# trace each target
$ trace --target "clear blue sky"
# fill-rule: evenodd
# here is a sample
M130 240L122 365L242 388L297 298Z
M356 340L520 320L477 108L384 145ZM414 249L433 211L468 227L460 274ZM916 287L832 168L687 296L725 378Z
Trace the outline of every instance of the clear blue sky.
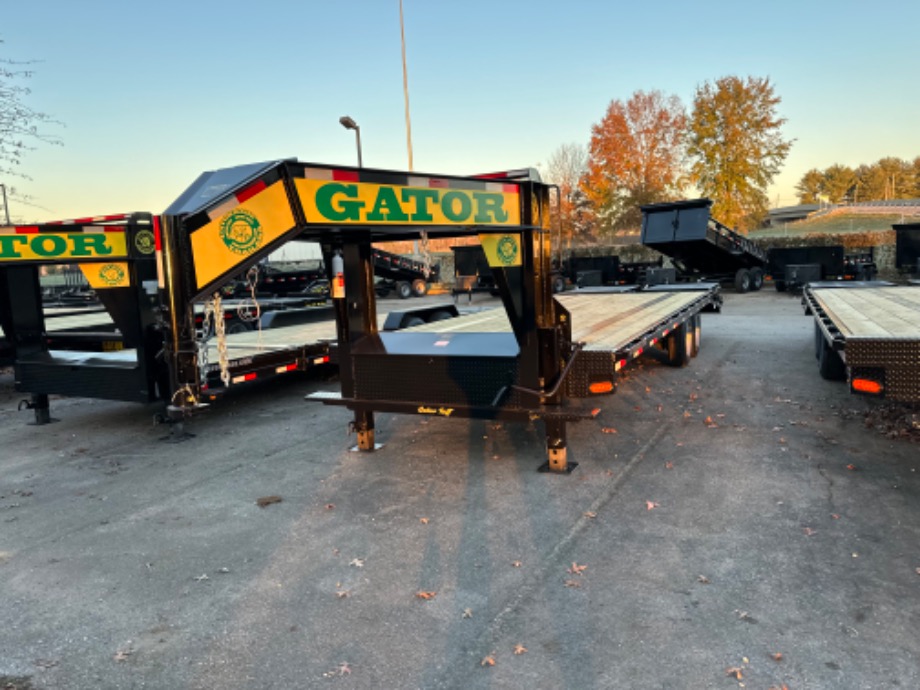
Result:
M916 47L920 2L803 0L774 3L576 0L404 0L414 165L418 172L465 174L542 164L564 143L588 144L591 126L602 118L610 101L655 89L679 96L689 109L696 86L726 75L769 77L782 101L778 112L788 120L783 133L796 142L769 196L783 206L795 203L794 185L806 170L839 163L854 166L890 155L911 160L920 154L920 95ZM10 203L14 219L45 220L138 210L161 212L204 170L279 158L352 165L356 162L354 133L341 128L337 119L347 113L360 124L365 166L404 169L407 165L398 0L311 0L263 2L177 0L0 0L0 57L38 60L27 103L65 123L47 130L64 138L64 147L38 146L22 167L34 180L1 180L32 196L39 208Z

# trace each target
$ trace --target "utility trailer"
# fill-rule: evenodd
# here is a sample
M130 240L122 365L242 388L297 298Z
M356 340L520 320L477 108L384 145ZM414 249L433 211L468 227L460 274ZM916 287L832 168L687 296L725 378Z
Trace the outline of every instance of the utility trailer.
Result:
M762 287L767 259L766 252L755 242L732 230L710 217L711 199L700 199L641 206L642 216L641 243L670 258L683 281L710 280L733 285L738 292L756 291Z
M815 319L815 352L821 376L829 380L848 380L851 392L899 402L920 402L920 286L898 286L880 281L846 283L822 282L809 284L804 288L803 303L807 314L813 314Z
M679 292L673 302L666 291L657 296L656 309L633 308L613 314L600 301L623 299L625 295L597 295L591 323L574 323L575 314L551 294L551 233L548 226L550 186L526 177L476 178L349 168L286 160L216 171L215 179L198 182L163 217L163 266L169 322L165 350L176 395L168 412L178 421L204 404L186 304L212 293L226 276L238 273L284 242L296 238L320 242L331 273L337 336L333 355L339 366L341 393L313 393L308 399L351 409L360 451L375 450L375 412L543 422L548 460L544 469L563 473L575 466L567 458L566 423L595 417L595 403L583 404L581 399L614 392L618 370L628 362L617 354L657 351L675 365L685 364L695 347L699 311L719 299L718 286ZM511 330L499 332L388 331L379 329L374 286L373 243L420 239L424 237L478 236L487 256ZM647 316L631 326L630 342L618 348L605 341L578 341L573 333L599 333L643 311Z
M858 281L864 282L873 280L877 271L872 249L858 253L847 253L843 245L827 245L772 248L768 250L768 274L772 277L775 289L779 292L792 291L798 292L808 283L833 280Z
M892 226L896 234L896 267L900 273L920 279L920 223L910 223L908 224L896 224Z

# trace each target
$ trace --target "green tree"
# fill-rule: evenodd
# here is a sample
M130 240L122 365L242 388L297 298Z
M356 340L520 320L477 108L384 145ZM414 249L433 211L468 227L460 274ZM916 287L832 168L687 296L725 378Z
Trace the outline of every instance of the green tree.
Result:
M626 104L619 100L612 100L603 119L592 127L585 191L595 210L602 230L638 227L642 221L638 205L672 199L685 185L684 139L687 119L683 105L677 96L666 96L659 91L636 91Z
M688 153L692 162L691 169L692 180L701 193L713 200L713 216L727 225L744 230L757 226L768 213L767 189L788 155L793 141L782 138L781 127L787 120L778 116L776 109L781 101L768 78L726 76L713 83L705 83L697 89L690 118Z
M823 194L824 174L817 169L812 169L805 173L796 186L797 191L800 204L815 204L819 202L819 197Z
M846 166L835 164L825 170L824 177L823 194L830 203L841 203L849 197L850 193L857 181L856 172Z

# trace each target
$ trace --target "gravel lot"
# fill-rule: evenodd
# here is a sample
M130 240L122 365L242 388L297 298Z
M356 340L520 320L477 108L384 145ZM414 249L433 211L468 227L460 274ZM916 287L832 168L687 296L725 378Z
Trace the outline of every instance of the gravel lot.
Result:
M745 296L727 292L722 314L704 314L702 353L684 370L647 363L631 370L595 421L570 425L569 457L580 465L570 476L538 474L544 456L541 430L522 425L379 414L376 454L350 453L349 412L303 401L309 391L338 388L334 377L296 378L230 396L188 426L194 438L170 444L165 428L152 426L154 407L78 399L52 399L53 425L31 427L32 412L18 410L9 370L0 381L0 688L725 688L920 688L920 447L907 432L878 430L879 406L819 377L813 349L813 325L796 298L769 289Z

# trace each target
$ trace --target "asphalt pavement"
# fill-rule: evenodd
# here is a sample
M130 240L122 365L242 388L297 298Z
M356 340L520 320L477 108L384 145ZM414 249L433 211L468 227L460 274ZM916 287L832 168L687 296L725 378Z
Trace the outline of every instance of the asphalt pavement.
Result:
M813 326L796 297L767 289L745 296L726 291L723 313L704 313L701 354L682 370L648 362L628 371L615 395L600 399L599 418L569 426L569 458L580 464L570 476L536 473L545 458L541 428L532 425L378 414L376 453L353 452L347 410L304 401L305 393L338 389L334 376L295 377L228 396L187 426L195 436L178 444L153 422L155 407L79 399L52 399L53 425L31 427L32 413L18 408L9 370L0 379L0 689L195 688L508 688L645 689L748 688L829 689L920 688L920 444L866 427L865 416L879 403L850 395L844 384L821 380L814 355Z

